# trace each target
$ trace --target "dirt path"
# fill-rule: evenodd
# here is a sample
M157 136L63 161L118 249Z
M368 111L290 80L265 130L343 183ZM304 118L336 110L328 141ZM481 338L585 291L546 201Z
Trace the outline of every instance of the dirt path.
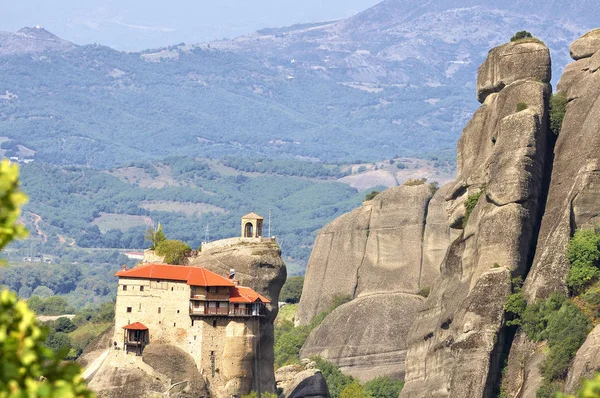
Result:
M41 216L37 214L29 212L33 217L34 219L34 223L36 230L36 234L42 237L43 243L47 242L47 236L42 230L40 227L40 223L42 220Z

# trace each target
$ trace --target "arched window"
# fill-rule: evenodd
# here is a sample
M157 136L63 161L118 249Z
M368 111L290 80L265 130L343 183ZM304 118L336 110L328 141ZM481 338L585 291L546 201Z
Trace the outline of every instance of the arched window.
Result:
M244 237L253 237L253 227L252 223L249 222L245 224L245 230Z

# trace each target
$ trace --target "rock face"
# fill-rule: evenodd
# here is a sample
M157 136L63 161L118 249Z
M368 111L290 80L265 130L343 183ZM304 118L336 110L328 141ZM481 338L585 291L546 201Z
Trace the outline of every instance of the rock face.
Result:
M316 398L320 397L325 398L329 398L329 390L325 379L320 370L316 368L315 362L307 360L303 360L301 365L290 365L280 368L275 372L277 388L282 390L280 398L297 398L312 397Z
M588 228L598 224L600 215L600 143L600 75L598 61L600 57L600 29L595 29L574 42L571 48L572 57L578 61L567 66L558 84L558 92L564 94L568 100L566 111L561 130L554 148L552 172L544 215L541 224L533 265L525 281L523 292L528 302L544 299L554 292L567 293L566 281L569 265L567 255L568 241L577 228ZM544 359L543 350L526 348L534 345L521 332L515 339L511 348L504 387L510 397L517 397L517 392L522 391L522 397L534 397L542 381L536 366ZM586 374L586 369L593 364L587 357L592 348L598 332L591 334L574 363L566 386L572 391L576 388L580 376ZM524 368L532 371L523 373Z
M591 379L600 369L600 326L596 326L588 336L584 344L580 348L577 353L569 371L565 385L565 393L575 393L579 387L579 383L582 378Z
M491 395L499 373L499 352L504 345L505 336L502 329L504 318L504 303L511 288L511 274L523 274L531 257L543 204L543 181L549 135L547 125L547 105L550 92L550 56L546 47L536 42L525 41L507 44L491 50L487 60L480 66L477 91L479 100L484 102L464 130L458 145L458 177L449 189L446 197L452 228L463 229L461 235L452 242L441 265L441 275L433 284L430 295L409 331L405 385L400 397L482 397ZM481 193L470 215L466 214L465 201Z
M403 376L406 345L406 333L424 299L417 294L421 288L429 287L439 272L439 264L451 238L445 208L446 186L433 194L429 186L424 184L415 186L401 186L384 191L361 207L333 221L320 232L316 240L305 277L304 289L296 318L298 323L305 324L322 311L328 309L335 294L350 296L353 300L337 308L325 320L308 338L301 352L302 357L319 355L337 364L344 371L364 381L382 375Z
M600 72L589 70L594 57L587 56L567 66L557 88L558 92L563 93L569 101L567 107L560 134L555 145L553 166L546 207L541 226L534 262L525 284L525 293L529 301L547 297L551 292L558 291L566 292L565 281L569 266L566 251L569 239L575 229L590 226L599 221L600 203L597 199L600 191L600 106ZM585 35L574 43L572 47L578 48L592 40L600 40L600 30L595 30ZM587 54L595 48L595 57L600 56L600 42L592 41L599 44L595 47L586 45L589 51L576 53L580 55Z

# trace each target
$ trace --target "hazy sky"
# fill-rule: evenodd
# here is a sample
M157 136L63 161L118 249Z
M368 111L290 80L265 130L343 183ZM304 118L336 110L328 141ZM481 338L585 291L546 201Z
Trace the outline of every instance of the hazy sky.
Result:
M167 1L149 0L0 0L0 30L15 32L25 26L39 25L63 38L79 44L94 43L104 44L121 50L138 50L175 44L182 42L195 43L226 37L233 37L265 27L285 26L296 23L321 21L348 17L377 3L381 0L211 0L171 0Z

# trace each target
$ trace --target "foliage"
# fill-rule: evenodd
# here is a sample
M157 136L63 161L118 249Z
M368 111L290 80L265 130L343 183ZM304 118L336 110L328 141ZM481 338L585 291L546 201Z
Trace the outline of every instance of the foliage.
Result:
M183 241L177 240L166 240L159 243L156 248L156 254L160 256L164 257L164 261L168 264L178 265L182 264L186 254L191 251L191 247Z
M598 372L593 379L589 380L583 380L579 389L576 396L572 395L568 396L559 392L556 396L558 398L600 398L600 375Z
M560 392L560 384L554 381L550 382L544 380L541 385L536 392L536 398L555 398L556 394Z
M156 229L152 228L147 229L144 237L145 241L150 241L150 250L155 250L158 245L166 240L166 237L162 229L162 225L160 223Z
M516 107L516 112L520 112L528 108L528 106L527 104L523 102L519 102Z
M516 33L511 37L510 41L512 42L523 39L527 38L531 38L533 37L531 33L527 31L523 30Z
M593 230L577 230L570 241L568 251L568 256L570 263L570 267L567 279L567 284L574 293L580 293L590 284L600 276L600 233Z
M67 301L63 297L57 296L53 296L49 297L44 300L37 296L33 296L26 301L28 305L36 314L51 315L59 315L71 313L75 312L73 308L69 307Z
M310 357L311 360L315 361L317 367L321 372L326 381L331 398L341 398L341 394L347 386L355 382L355 378L343 374L337 366L326 360L320 357Z
M576 306L569 301L565 301L559 310L549 318L546 333L548 344L550 351L547 357L542 364L541 369L543 375L546 380L553 380L565 377L571 360L584 342L591 328L590 322Z
M431 181L433 182L429 183L429 187L431 191L432 195L434 195L439 189L440 188L439 183L438 181Z
M373 190L365 196L365 201L368 201L373 199L381 192L374 190Z
M508 296L504 306L504 309L506 313L506 326L517 326L521 325L521 317L526 310L527 304L524 298L522 290L522 284L523 282L521 277L517 277L512 279L512 293Z
M281 290L279 301L281 301L292 304L299 302L302 292L304 280L304 276L294 276L292 277L288 277L286 281Z
M567 97L562 93L556 93L551 96L550 101L550 108L549 112L550 122L550 129L555 135L559 135L561 130L564 117L566 112L566 108L568 101Z
M29 309L24 301L19 301L14 294L5 289L0 295L0 352L2 352L0 359L0 396L5 397L43 396L48 397L93 397L92 393L88 391L80 372L80 367L73 363L63 363L60 355L56 355L51 349L44 345L46 338L47 332L36 324L34 313Z
M15 164L11 164L8 159L3 159L0 163L0 249L5 247L12 239L24 238L27 234L25 227L21 224L17 223L21 213L21 206L27 202L27 196L19 189L19 167Z
M364 384L364 389L365 393L368 397L377 398L397 398L405 383L401 380L395 380L387 376L382 376L369 381Z
M53 322L50 327L54 330L58 332L68 333L74 331L77 327L69 318L65 317L60 317Z
M417 186L425 184L427 180L427 178L420 178L418 179L414 178L410 178L401 185L406 186Z
M419 291L418 294L423 297L426 298L429 296L430 292L430 287L428 286L424 286L426 287L422 287Z
M475 207L480 197L483 193L483 189L476 193L469 195L466 200L464 204L465 208L465 216L463 220L463 227L465 227L472 211Z
M590 322L577 306L558 293L554 293L547 299L528 306L523 313L522 320L522 329L532 341L547 340L548 352L546 358L541 364L540 369L544 379L543 383L536 395L540 397L553 396L556 386L555 381L565 377L571 360L584 342L591 328Z
M346 385L340 394L340 398L365 398L365 393L364 389L358 381L359 380L353 380L350 384Z

